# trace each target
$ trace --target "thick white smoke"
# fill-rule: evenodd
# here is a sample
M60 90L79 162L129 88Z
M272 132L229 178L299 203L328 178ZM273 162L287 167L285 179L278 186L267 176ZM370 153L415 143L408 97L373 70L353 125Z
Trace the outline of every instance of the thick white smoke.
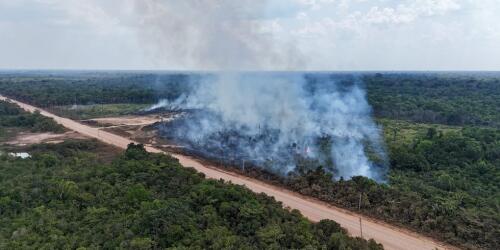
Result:
M295 168L297 156L316 160L320 164L326 164L325 158L333 160L334 166L324 166L346 178L359 175L380 180L383 176L383 167L372 164L366 154L366 147L370 146L379 158L385 158L381 145L379 129L371 118L371 109L366 100L364 91L356 84L342 84L329 77L319 77L316 83L311 83L301 74L288 73L232 74L228 73L211 78L210 82L201 82L191 95L181 97L173 102L163 101L154 107L161 106L197 110L197 115L188 118L180 127L170 128L170 134L175 133L175 137L186 140L194 147L211 147L219 157L225 155L245 158L259 165L267 166L280 173L285 173ZM317 139L328 137L328 153L323 152Z
M192 146L204 148L214 154L247 158L259 165L283 172L292 171L297 161L297 156L316 159L323 164L333 161L339 176L349 177L357 175L379 178L379 174L369 160L365 151L367 145L381 156L379 130L371 118L371 111L363 91L358 85L344 86L327 77L313 85L303 74L241 74L241 70L297 70L307 68L307 59L296 49L294 41L277 41L265 22L268 5L268 0L136 0L134 10L141 18L138 35L155 59L176 62L172 69L213 70L226 73L215 73L205 78L189 96L183 96L174 102L162 101L154 107L186 108L198 110L190 119L174 129L174 133ZM328 138L328 145L320 147L318 141L322 138ZM325 150L329 151L325 159Z

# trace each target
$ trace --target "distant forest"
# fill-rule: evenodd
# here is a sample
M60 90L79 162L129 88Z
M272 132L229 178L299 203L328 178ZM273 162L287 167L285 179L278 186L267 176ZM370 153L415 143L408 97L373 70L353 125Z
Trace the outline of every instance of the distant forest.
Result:
M475 125L500 127L500 74L489 73L379 73L377 74L360 74L361 81L366 87L368 99L374 110L374 114L378 117L427 123L436 123L450 125ZM129 103L154 103L163 98L173 99L190 90L192 83L197 81L200 75L177 74L136 74L128 73L102 74L92 73L41 75L20 75L12 74L0 74L0 93L43 107L78 104ZM308 74L307 80L314 79L315 74ZM333 74L331 78L335 79L337 75Z
M387 118L427 123L435 123L451 125L463 125L500 126L500 74L459 73L409 74L377 74L364 77L369 101L372 105L376 116Z

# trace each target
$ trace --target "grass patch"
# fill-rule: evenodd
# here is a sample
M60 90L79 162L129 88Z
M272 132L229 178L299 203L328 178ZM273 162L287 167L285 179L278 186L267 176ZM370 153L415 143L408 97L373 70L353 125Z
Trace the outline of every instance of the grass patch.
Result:
M400 120L386 119L377 119L378 124L382 125L383 129L384 137L386 144L396 144L401 143L408 144L413 142L416 138L425 136L430 128L434 128L438 133L442 133L455 132L459 131L464 127L458 126L452 126L439 124L435 124L417 123Z

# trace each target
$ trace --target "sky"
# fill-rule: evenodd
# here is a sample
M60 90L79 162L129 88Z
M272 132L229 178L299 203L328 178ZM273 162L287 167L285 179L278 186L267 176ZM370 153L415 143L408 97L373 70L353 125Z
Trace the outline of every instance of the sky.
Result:
M231 65L233 69L280 70L324 70L328 71L397 70L500 70L500 0L237 0L0 0L0 69L78 69L165 70L226 70Z

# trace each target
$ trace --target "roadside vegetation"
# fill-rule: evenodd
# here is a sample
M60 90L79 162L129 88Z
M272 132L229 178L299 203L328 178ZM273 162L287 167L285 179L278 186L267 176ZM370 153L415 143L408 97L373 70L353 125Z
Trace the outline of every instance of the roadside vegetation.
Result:
M284 185L300 193L312 196L352 210L358 210L359 198L361 194L361 211L368 215L401 225L465 248L474 249L480 248L495 249L500 243L500 130L488 128L454 128L414 124L403 122L385 121L385 127L390 159L390 170L387 184L379 184L364 177L357 177L347 181L331 181L333 177L320 168L315 171L301 172L284 180ZM400 131L394 138L393 129Z
M382 249L381 245L358 238L351 238L337 223L327 220L314 224L302 217L298 211L288 211L272 198L262 194L255 194L244 187L206 179L193 169L183 168L176 159L164 155L147 153L141 145L130 145L125 152L120 154L110 163L101 163L91 151L98 151L99 144L92 141L74 141L61 144L32 146L33 157L28 159L18 159L0 156L0 249L22 249L26 248L43 249L162 249L166 248L191 249Z
M59 133L64 131L64 128L60 125L56 123L53 119L45 117L38 112L32 113L26 112L19 108L16 104L5 101L0 101L0 136L6 127L10 127L21 128L25 128L32 132L52 132Z
M465 249L497 249L500 243L500 130L492 128L462 127L413 123L405 121L383 120L390 162L387 183L379 183L364 177L355 177L350 180L336 179L334 175L324 170L321 166L313 171L306 161L286 177L276 175L258 168L236 169L226 165L233 170L257 179L292 190L301 194L319 199L340 207L410 229ZM394 136L394 130L399 132Z

